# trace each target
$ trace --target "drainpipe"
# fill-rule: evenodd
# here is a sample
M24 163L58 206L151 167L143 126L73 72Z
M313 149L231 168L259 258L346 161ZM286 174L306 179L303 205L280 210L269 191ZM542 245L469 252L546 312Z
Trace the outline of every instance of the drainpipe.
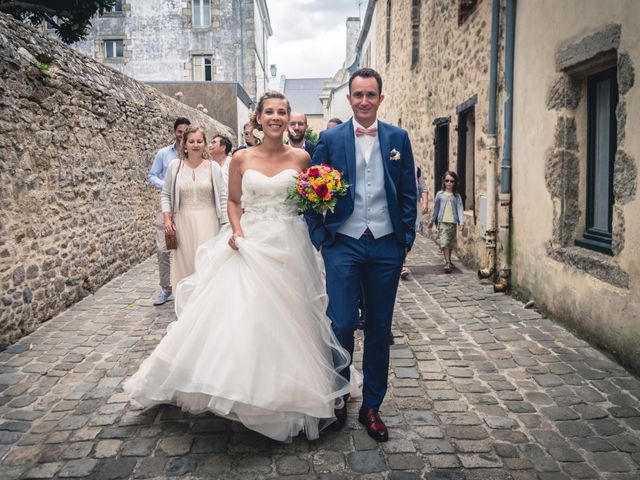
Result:
M515 27L517 0L506 0L505 48L505 93L504 116L504 132L503 155L501 163L500 180L500 190L498 212L498 220L499 228L498 237L499 243L498 252L498 280L494 287L494 291L504 291L508 288L511 269L510 257L511 249L511 233L510 229L511 211L512 150L513 102Z
M486 171L487 193L487 220L485 238L486 253L485 258L485 267L477 271L480 278L489 278L495 273L496 253L496 166L498 161L497 128L496 114L497 108L497 76L499 32L500 0L493 0L492 7L491 43L490 62L489 101L487 140L487 164Z

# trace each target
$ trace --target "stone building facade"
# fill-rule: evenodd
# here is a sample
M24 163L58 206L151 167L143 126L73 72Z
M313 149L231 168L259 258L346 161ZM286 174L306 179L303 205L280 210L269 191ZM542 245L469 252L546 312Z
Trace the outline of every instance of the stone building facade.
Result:
M272 32L266 0L117 0L114 10L92 20L92 27L87 38L73 45L78 51L136 79L155 86L166 94L182 93L181 101L193 107L201 105L215 118L232 127L235 133L231 139L234 143L242 143L242 128L257 100L268 87L269 73L267 42Z
M269 77L269 68L267 56L267 41L272 32L266 0L121 0L115 10L94 19L88 38L73 45L77 50L138 80L145 82L218 81L239 83L254 100L266 90Z
M496 280L496 289L510 287L556 317L572 325L586 337L617 355L622 362L640 369L640 208L636 193L640 141L630 134L640 120L640 90L635 81L635 70L640 60L640 34L634 22L640 15L640 4L631 0L615 1L579 0L526 2L513 0L414 0L410 1L370 0L358 45L360 65L373 65L383 75L385 100L381 107L381 118L409 130L417 163L423 170L431 201L439 188L441 175L448 169L458 172L465 204L465 231L459 239L458 255ZM491 111L491 65L496 69L495 110ZM497 32L496 63L491 64L492 31Z
M491 26L491 1L479 2L475 11L460 24L458 17L459 1L425 0L400 2L376 1L371 23L376 33L362 44L361 61L376 66L383 76L385 99L381 106L381 118L406 129L410 132L417 165L421 167L431 202L440 188L442 175L449 168L462 176L466 227L457 252L468 264L480 266L484 257L483 233L484 225L480 207L486 194L484 164L488 98L488 73Z
M173 121L176 116L185 116L205 126L208 132L232 135L230 130L207 115L162 94L157 90L86 57L3 14L0 18L0 210L0 348L6 346L72 304L150 255L154 249L154 221L158 192L146 183L146 177L156 151L171 142Z

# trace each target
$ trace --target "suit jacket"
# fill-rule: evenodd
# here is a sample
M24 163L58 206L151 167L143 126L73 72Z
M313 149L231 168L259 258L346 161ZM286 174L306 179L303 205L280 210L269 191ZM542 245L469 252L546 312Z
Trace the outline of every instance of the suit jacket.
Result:
M416 204L417 199L414 160L407 131L378 120L378 135L384 170L384 183L389 212L396 238L401 244L410 249L415 239L415 223L417 211ZM311 241L318 249L322 245L329 245L333 243L338 229L354 211L355 186L355 169L356 155L353 122L350 120L335 127L322 131L312 159L312 164L328 164L342 173L344 178L350 185L348 194L338 199L334 212L327 211L324 217L308 211L305 216L310 232Z
M312 159L315 151L316 145L306 142L304 144L304 148L310 156Z

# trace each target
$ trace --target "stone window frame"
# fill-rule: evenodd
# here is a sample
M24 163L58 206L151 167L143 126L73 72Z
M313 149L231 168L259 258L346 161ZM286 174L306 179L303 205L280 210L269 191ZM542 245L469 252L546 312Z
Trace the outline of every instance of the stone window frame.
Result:
M208 51L202 50L195 50L190 52L189 53L189 60L186 66L186 74L185 76L188 80L196 82L207 82L207 83L216 81L216 76L219 70L220 64L220 60L218 56L215 52ZM194 57L211 57L211 80L196 80L194 76Z
M131 10L130 0L120 0L120 6L121 6L120 10L113 10L105 11L102 15L102 17L117 17L124 16L124 15Z
M193 0L183 0L181 3L182 7L181 12L183 24L183 27L197 33L208 32L221 28L221 19L220 0L210 0L210 22L208 26L194 26L193 21ZM185 71L185 77L189 78L190 74Z
M421 8L422 0L412 0L411 13L411 33L412 39L411 62L411 68L414 69L419 65L420 53L420 41L421 19Z
M126 36L120 35L99 36L96 40L96 58L103 63L127 63L131 56L130 41ZM123 41L123 57L106 57L106 41Z
M465 158L465 171L462 176L464 180L470 179L472 184L471 191L471 206L469 203L466 189L466 185L460 185L458 189L459 194L462 188L464 192L464 213L472 217L475 225L477 221L476 208L480 205L476 200L477 191L476 178L477 171L476 166L477 155L476 148L476 141L478 132L477 117L477 108L478 94L474 95L456 107L457 122L455 128L457 139L456 168L456 172L460 177L460 150L461 146L460 129L460 120L464 118L467 122L469 120L468 115L473 114L474 131L471 146L473 153L473 159ZM468 139L468 134L464 138L465 144L465 149L469 148ZM471 168L467 167L471 164ZM470 170L470 174L466 173Z
M552 236L547 247L549 257L619 288L629 289L629 275L618 265L618 257L624 248L625 240L624 206L634 199L637 188L637 168L635 160L625 151L626 97L634 82L634 67L628 54L620 50L621 26L617 24L607 24L579 40L559 49L556 55L556 69L558 73L547 93L546 109L557 114L554 140L547 152L545 164L545 181L553 203L553 223ZM616 109L616 150L614 162L612 236L611 255L586 248L575 240L580 238L585 225L587 148L579 146L579 138L586 138L587 127L586 84L588 77L611 67L615 67L618 85L618 103Z
M120 39L107 39L103 40L105 56L104 54L105 61L112 61L118 59L124 59L124 52L125 48L124 43L124 38ZM121 50L121 54L119 54L119 50ZM111 46L113 48L107 48Z
M612 255L612 220L614 200L613 189L613 174L615 162L615 153L617 149L615 108L617 107L618 99L617 72L615 66L586 77L587 91L586 97L587 105L587 135L586 156L585 211L584 230L582 236L575 240L576 245ZM598 159L595 152L597 139L603 133L597 124L595 103L596 99L596 83L606 79L610 82L609 91L610 97L608 106L611 116L608 120L608 130L610 142L608 156L606 160L608 192L604 201L608 208L608 220L607 231L595 228L594 219L596 205L603 201L603 196L597 194L596 177L599 169L596 164Z
M214 9L213 0L191 0L190 4L191 6L191 13L190 17L191 21L191 25L194 30L206 30L211 28L213 24L213 11ZM194 17L196 12L195 3L196 1L200 2L200 12L202 16L204 13L204 6L205 2L208 2L209 13L208 24L204 25L195 25L195 21Z
M476 11L481 0L458 0L458 26L462 26L472 14Z

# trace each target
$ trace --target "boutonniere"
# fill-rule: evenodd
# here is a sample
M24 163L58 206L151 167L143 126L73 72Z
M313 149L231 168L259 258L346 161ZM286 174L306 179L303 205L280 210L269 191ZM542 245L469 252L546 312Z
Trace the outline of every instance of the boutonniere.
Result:
M390 160L395 161L401 160L399 159L401 158L400 151L399 153L396 149L392 149L390 153Z

